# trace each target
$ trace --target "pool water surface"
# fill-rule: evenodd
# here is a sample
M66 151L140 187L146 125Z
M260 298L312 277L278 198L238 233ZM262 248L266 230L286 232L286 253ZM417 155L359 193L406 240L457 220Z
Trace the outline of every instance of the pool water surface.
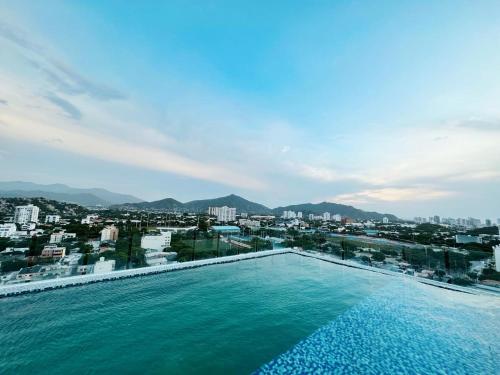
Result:
M116 373L126 374L143 373L170 374L251 373L302 340L390 282L391 277L337 265L292 254L274 256L175 272L19 296L0 300L0 373L19 374Z

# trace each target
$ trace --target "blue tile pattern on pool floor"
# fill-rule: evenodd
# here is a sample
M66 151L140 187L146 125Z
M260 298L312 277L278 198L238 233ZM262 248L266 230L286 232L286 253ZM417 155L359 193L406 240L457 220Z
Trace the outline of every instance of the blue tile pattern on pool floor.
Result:
M398 282L388 286L347 311L329 324L321 328L312 335L259 369L256 374L465 374L500 374L500 298L474 295L451 291L425 285L412 281Z

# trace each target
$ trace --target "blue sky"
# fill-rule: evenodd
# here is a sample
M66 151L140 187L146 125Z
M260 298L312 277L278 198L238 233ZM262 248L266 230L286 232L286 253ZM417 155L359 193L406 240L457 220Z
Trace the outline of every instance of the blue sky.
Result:
M26 180L43 183L60 182L83 187L103 187L149 199L169 197L186 200L236 193L271 206L292 203L328 200L409 217L417 215L500 217L500 74L500 3L496 1L429 1L201 2L43 1L0 1L0 154L3 180Z

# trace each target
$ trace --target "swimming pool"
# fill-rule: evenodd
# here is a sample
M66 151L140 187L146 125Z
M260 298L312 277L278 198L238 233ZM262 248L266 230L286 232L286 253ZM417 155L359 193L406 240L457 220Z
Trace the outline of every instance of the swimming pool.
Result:
M366 311L358 309L376 301L397 300L395 316L416 301L403 298L402 291L412 291L412 286L397 280L398 289L394 287L395 278L380 274L341 266L293 254L280 255L169 273L20 296L0 300L0 373L28 374L109 373L199 374L214 373L250 373L257 370L270 373L282 372L290 366L300 369L313 365L303 359L315 350L318 336L330 343L327 352L334 353L339 336L332 335L332 325L349 317L361 317ZM427 287L440 298L442 290L425 285L422 299L426 299ZM303 356L291 355L298 362L290 363L290 351L298 348ZM351 324L358 332L375 327ZM404 320L394 327L395 332L405 326ZM480 353L491 339L486 335ZM328 363L328 357L318 362ZM306 351L302 345L306 337ZM472 311L469 304L465 311Z

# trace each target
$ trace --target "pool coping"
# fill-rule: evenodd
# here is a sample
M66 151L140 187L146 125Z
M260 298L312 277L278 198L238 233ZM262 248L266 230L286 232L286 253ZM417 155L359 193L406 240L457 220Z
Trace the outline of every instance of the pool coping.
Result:
M119 270L106 273L71 276L52 279L0 286L0 298L2 298L24 294L33 293L68 287L79 286L92 283L109 281L141 276L156 274L200 267L211 265L229 263L245 260L289 253L291 249L287 249L268 250L222 257L199 260L177 263L124 270Z
M331 256L314 253L302 250L291 249L290 252L301 256L314 258L320 260L348 267L384 274L390 276L403 278L403 279L416 281L425 284L449 290L476 295L484 295L500 297L500 292L473 288L474 287L465 287L453 284L450 284L434 280L422 278L417 276L408 275L397 272L375 267L364 265L353 261L337 259Z
M409 275L402 274L397 272L369 266L347 260L341 260L334 257L292 248L282 248L284 249L269 250L222 257L199 260L156 266L145 267L126 270L120 270L107 273L72 276L46 280L0 286L0 298L39 292L67 287L80 286L87 284L162 273L201 267L211 265L222 264L277 255L288 254L294 254L352 268L383 274L389 276L402 278L441 288L459 292L477 295L486 295L500 297L500 293L455 285Z

